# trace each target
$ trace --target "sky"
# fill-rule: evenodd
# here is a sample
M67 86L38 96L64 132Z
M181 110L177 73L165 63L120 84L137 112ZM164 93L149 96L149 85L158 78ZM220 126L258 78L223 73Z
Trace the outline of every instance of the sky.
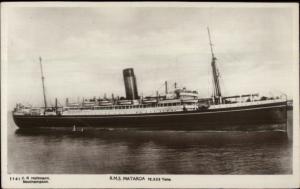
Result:
M36 106L43 106L43 95L39 59L41 55L44 71L47 102L53 105L55 97L59 99L60 104L64 104L65 97L75 101L83 98L102 97L106 93L109 97L113 92L115 96L125 96L125 92L122 73L123 69L133 67L137 78L138 94L151 95L158 89L162 95L164 82L168 81L170 88L176 81L179 86L198 91L200 97L210 97L212 92L211 57L207 28L210 28L214 51L217 58L217 65L221 74L221 87L223 96L253 93L271 95L285 93L292 97L295 80L294 71L297 67L298 61L295 57L298 53L295 43L298 35L298 27L294 8L288 7L229 7L212 6L200 7L171 7L149 6L137 7L129 6L65 7L34 7L10 6L5 9L3 18L4 22L5 44L6 67L8 106L12 107L19 102Z

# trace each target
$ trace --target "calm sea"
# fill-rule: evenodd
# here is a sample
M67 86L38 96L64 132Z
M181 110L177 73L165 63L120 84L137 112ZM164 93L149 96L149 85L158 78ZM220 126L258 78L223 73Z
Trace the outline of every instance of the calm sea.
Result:
M72 132L70 129L66 130L44 130L26 131L18 130L10 115L8 121L8 173L47 174L167 174L292 174L292 112L289 112L288 133L288 137L279 132L211 132L189 131L149 131L118 129L96 130L89 132Z

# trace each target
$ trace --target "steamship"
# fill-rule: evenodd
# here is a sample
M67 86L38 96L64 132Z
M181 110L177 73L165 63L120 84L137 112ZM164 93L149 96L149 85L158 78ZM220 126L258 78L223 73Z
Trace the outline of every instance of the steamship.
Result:
M209 30L208 28L209 43L212 57L211 62L213 81L213 95L209 98L201 98L197 91L177 87L176 82L171 89L166 81L164 94L160 94L156 91L156 95L148 96L139 95L133 68L128 68L123 70L123 75L126 97L116 97L113 95L109 97L86 99L76 103L66 100L65 106L58 106L57 98L55 101L55 106L48 106L46 98L43 72L42 61L40 57L39 61L41 70L44 101L44 107L39 107L25 106L18 103L12 113L14 121L19 128L25 129L34 128L63 127L70 128L74 130L92 128L141 128L187 130L238 131L267 130L286 131L287 111L287 100L284 95L276 97L269 97L261 96L257 93L232 96L222 96L219 80L220 76L216 63L217 59L214 53Z

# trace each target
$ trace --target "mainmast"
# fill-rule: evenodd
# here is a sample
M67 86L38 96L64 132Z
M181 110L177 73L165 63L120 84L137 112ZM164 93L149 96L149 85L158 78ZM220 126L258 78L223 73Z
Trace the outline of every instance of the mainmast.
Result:
M45 111L47 107L46 95L45 90L44 79L45 79L43 74L42 59L43 58L39 57L40 66L41 70L41 75L42 83L43 91L44 103Z
M214 54L213 49L213 45L211 41L211 37L209 28L207 28L208 32L209 40L210 47L212 55L212 59L211 63L213 75L214 87L213 95L214 99L217 103L222 103L222 98L221 100L222 95L221 94L221 90L219 82L219 79L220 75L216 66L216 61L217 59Z

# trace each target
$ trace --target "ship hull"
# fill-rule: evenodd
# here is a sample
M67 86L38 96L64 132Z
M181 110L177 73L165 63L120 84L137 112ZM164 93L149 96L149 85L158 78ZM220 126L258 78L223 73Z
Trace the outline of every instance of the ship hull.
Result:
M248 106L242 107L222 108L210 110L194 111L163 113L116 115L82 115L78 116L74 115L35 116L21 115L12 115L17 126L24 129L36 128L61 127L75 127L100 128L142 128L163 129L186 130L204 130L223 131L232 130L236 131L267 130L279 130L286 131L287 111L286 102L264 105Z

